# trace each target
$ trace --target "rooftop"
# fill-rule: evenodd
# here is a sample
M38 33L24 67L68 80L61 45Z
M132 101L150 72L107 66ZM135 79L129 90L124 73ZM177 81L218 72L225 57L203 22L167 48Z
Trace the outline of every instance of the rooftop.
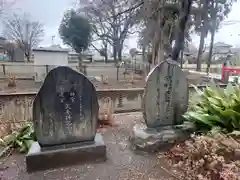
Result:
M69 52L69 49L56 47L40 47L38 48L34 48L33 51L38 51L53 52Z

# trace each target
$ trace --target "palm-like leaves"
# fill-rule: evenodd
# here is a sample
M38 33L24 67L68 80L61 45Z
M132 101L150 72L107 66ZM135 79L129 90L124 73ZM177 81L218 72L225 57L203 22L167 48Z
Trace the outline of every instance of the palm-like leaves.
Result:
M190 100L190 105L188 111L183 116L188 120L194 122L200 131L212 130L217 127L227 131L231 132L235 130L240 130L240 88L238 85L232 86L234 85L229 84L226 89L222 89L213 83L202 91L195 87L196 90L196 94L194 94L192 100Z

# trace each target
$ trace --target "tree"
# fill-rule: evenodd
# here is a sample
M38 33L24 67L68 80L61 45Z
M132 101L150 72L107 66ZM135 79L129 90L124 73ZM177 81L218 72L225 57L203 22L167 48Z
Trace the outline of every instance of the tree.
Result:
M29 61L30 61L32 49L38 46L42 39L41 39L44 35L44 31L43 24L37 21L31 20L29 14L17 14L15 13L11 16L9 16L5 18L4 25L4 36L10 40L14 40L17 44L24 52L28 62Z
M60 36L65 44L69 45L71 47L78 53L79 53L79 67L81 72L81 63L82 59L81 56L83 51L87 49L89 45L91 40L91 36L92 28L90 23L88 19L81 15L77 12L73 10L70 10L65 13L63 17L59 28L59 32Z
M195 31L200 34L200 41L198 53L197 58L197 66L196 70L199 71L201 70L201 66L202 56L204 52L204 42L209 32L213 34L213 31L217 31L219 28L220 23L229 13L231 9L232 5L237 0L228 0L230 1L224 0L201 0L196 3L195 3L198 7L197 6L198 10L196 14L195 12ZM213 42L213 36L211 38ZM213 53L210 53L210 57L211 55ZM214 28L213 26L214 23Z
M15 0L7 0L9 1L4 0L0 0L0 16L4 14L6 10L10 9L12 5L17 1Z
M165 57L171 54L172 50L172 45L175 39L175 35L178 28L177 26L181 13L181 2L183 1L177 0L168 1L164 0L143 0L144 3L141 7L140 15L139 16L142 20L143 27L142 31L140 35L141 39L141 44L143 49L149 49L146 47L150 47L152 54L152 58L151 62L154 64L158 63L164 60ZM191 16L189 15L190 20L186 23L186 27L184 31L184 38L188 38L190 28L191 24Z
M164 54L169 54L171 51L172 44L174 40L177 29L177 22L180 17L181 11L180 5L182 2L182 0L172 0L168 1L164 0L143 0L143 4L141 6L140 17L143 23L143 30L141 34L141 43L144 49L150 45L152 54L152 61L155 65L156 59L160 60L164 59ZM220 21L229 13L232 3L236 0L193 0L191 10L185 30L185 38L189 39L190 35L193 31L198 32L201 36L200 46L199 53L199 59L201 59L200 56L203 52L204 40L210 27L209 25L211 13L211 2L216 3L216 1L222 2L217 5L219 6L218 10L218 14ZM198 62L198 67L200 66L199 64L200 60Z
M128 36L128 35L132 33L131 31L133 27L136 22L136 18L138 10L135 6L135 0L92 0L81 4L79 11L84 13L91 21L93 25L93 32L96 39L102 41L103 44L107 44L107 43L111 45L113 50L113 57L115 62L121 61L124 42Z
M217 26L217 16L218 8L217 10L218 6L218 0L215 4L213 3L212 2L211 9L210 26L210 30L209 30L211 35L211 39L209 53L207 61L207 71L206 69L207 74L209 73L210 69L211 62L213 53L213 47L215 34Z

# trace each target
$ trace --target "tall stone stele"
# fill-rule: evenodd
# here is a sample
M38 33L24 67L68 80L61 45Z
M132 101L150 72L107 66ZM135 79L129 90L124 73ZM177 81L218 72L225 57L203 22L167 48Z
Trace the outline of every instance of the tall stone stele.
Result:
M68 67L60 66L50 71L46 77L42 86L37 94L33 104L33 119L35 134L36 132L37 142L33 144L26 158L28 172L40 169L44 169L58 166L71 164L90 159L94 160L100 158L105 159L106 148L100 134L96 134L97 122L99 106L95 87L84 75Z
M142 104L143 110L143 117L145 121L145 124L136 124L133 128L131 139L134 148L149 151L155 151L163 147L166 147L166 145L179 139L185 137L186 134L182 127L183 121L182 115L186 112L188 105L188 83L187 78L185 74L176 62L171 60L167 60L162 62L150 71L147 77L144 92Z

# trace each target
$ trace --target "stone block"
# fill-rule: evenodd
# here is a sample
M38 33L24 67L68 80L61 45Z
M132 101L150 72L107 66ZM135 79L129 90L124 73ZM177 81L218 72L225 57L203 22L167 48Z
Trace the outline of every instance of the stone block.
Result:
M149 152L156 152L161 150L165 150L171 147L175 142L180 141L187 139L190 135L191 130L191 126L188 127L183 125L181 127L175 126L166 126L159 128L148 128L145 124L141 123L143 124L136 124L133 128L130 140L134 149Z
M76 146L65 145L65 147L57 146L55 149L54 147L41 149L41 148L38 142L33 143L31 148L26 156L26 161L27 171L30 172L49 169L54 168L65 166L80 164L88 162L94 162L105 161L106 159L106 147L102 138L101 134L97 133L95 137L95 139L93 143L86 143L82 145Z

